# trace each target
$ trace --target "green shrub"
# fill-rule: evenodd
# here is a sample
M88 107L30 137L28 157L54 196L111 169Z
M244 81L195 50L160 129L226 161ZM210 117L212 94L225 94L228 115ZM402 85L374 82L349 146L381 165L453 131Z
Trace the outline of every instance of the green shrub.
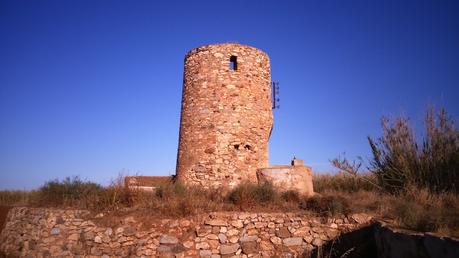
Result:
M409 185L413 185L431 190L435 192L442 192L447 191L458 192L459 188L459 133L456 129L452 120L443 108L435 117L435 110L432 108L427 111L425 120L426 134L419 145L417 141L407 119L402 116L392 121L386 118L382 118L383 136L375 140L369 137L368 138L373 154L373 158L371 161L370 168L377 178L379 185L385 190L392 193L399 192L404 189Z

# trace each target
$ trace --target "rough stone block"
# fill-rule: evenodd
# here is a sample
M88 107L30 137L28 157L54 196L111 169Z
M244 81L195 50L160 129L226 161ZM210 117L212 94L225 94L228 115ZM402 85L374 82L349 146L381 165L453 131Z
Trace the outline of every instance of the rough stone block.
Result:
M225 245L221 245L220 250L220 254L224 255L227 254L233 254L237 252L240 246L240 245L236 243L237 244Z
M291 238L286 238L283 240L283 244L286 246L298 246L302 244L303 243L303 239L300 237L295 237Z

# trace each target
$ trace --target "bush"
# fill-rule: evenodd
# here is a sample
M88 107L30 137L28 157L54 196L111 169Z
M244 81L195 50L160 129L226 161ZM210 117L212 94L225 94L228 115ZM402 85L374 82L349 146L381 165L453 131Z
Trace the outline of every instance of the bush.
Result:
M249 208L257 205L274 201L277 197L277 193L272 185L268 183L260 184L256 184L249 182L243 182L232 190L227 196L227 200L232 203L242 208Z
M177 181L172 181L161 184L158 188L157 187L154 193L150 196L144 194L144 197L148 197L140 205L146 206L163 216L183 217L211 211L215 209L216 203L221 202L220 194L214 191L203 189L202 187L194 186L186 186Z
M77 204L77 206L88 207L88 203L94 200L104 189L98 184L91 182L82 180L78 177L74 177L72 178L68 177L61 181L55 180L46 182L43 186L39 188L38 193L37 199L33 201L46 206L50 205L52 206L67 205L71 206Z
M425 137L419 146L407 118L401 117L397 118L393 122L386 118L382 118L383 136L375 140L369 137L368 138L373 154L373 158L369 167L376 177L380 186L386 191L393 193L399 192L403 190L409 185L425 188L438 193L446 191L458 192L459 188L459 133L455 128L453 121L443 108L435 117L435 112L432 107L426 114L425 123L426 130Z
M298 191L292 190L287 190L289 191L282 192L281 195L282 200L286 201L287 202L293 202L297 203L299 202L301 197Z
M181 196L185 195L187 191L186 187L179 182L168 182L159 186L155 191L155 195L160 198L165 199L166 199L173 196L179 195Z
M343 197L336 195L332 195L324 196L316 195L311 197L304 199L300 202L299 207L304 210L310 210L318 213L324 215L333 215L343 213L341 214L346 214L350 211L349 207L349 203Z
M277 192L276 191L270 183L264 183L262 184L257 184L257 185L254 189L254 200L260 203L266 203L271 202L275 200L277 196Z

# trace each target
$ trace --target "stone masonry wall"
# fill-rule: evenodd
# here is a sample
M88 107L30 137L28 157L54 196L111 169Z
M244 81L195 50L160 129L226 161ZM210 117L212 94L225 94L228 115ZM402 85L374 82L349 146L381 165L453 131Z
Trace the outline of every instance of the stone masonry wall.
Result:
M203 46L192 50L186 55L185 59L179 144L176 170L178 179L187 184L195 184L207 187L233 187L243 180L248 180L256 182L256 168L268 167L268 142L273 123L270 84L270 66L269 57L260 50L249 46L228 43ZM237 65L234 70L230 69L230 58L236 58Z
M159 257L296 257L316 246L321 246L323 242L334 238L343 232L350 231L370 221L370 217L363 214L357 214L326 219L297 214L261 213L212 213L199 217L179 219L165 219L156 221L151 228L146 229L133 217L120 218L121 224L113 228L96 225L95 221L104 215L100 214L92 217L88 211L76 210L64 210L37 208L12 208L9 213L6 224L0 235L0 252L22 257Z

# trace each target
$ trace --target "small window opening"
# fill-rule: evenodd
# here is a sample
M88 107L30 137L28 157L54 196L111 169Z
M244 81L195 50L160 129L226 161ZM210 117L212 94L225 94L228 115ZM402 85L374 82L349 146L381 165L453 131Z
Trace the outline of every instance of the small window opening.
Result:
M245 149L250 151L251 150L251 146L247 144L246 146L245 144Z
M235 144L234 147L234 149L239 150L240 145L239 144Z
M233 71L237 70L237 57L235 56L231 56L230 59L230 70L235 70Z

